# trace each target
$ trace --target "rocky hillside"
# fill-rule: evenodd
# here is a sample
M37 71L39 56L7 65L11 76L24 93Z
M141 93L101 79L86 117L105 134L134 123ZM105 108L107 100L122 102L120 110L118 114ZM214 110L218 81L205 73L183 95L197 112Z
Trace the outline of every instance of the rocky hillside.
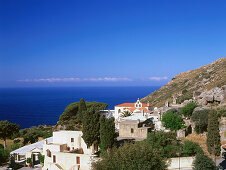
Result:
M219 59L212 63L201 67L197 69L185 72L183 72L177 75L169 82L158 90L157 90L149 95L142 99L143 103L148 101L154 106L155 106L159 107L164 105L167 100L171 103L172 103L174 97L176 98L178 103L180 103L184 101L184 100L191 99L193 95L193 92L198 91L202 92L205 90L209 90L215 87L221 87L226 84L226 57Z

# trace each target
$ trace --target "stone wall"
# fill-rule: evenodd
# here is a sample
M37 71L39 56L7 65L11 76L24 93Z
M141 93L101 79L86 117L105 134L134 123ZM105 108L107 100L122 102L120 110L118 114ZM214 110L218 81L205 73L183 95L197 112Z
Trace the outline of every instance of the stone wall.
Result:
M127 121L123 121L119 123L119 137L122 138L141 138L145 139L146 138L148 133L151 129L150 127L146 127L142 126L140 128L139 123L140 125L139 121L129 120L125 120Z

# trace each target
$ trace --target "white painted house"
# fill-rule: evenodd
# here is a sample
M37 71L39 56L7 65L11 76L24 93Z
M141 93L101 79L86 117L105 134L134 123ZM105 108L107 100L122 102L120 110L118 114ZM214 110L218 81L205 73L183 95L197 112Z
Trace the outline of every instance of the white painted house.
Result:
M151 111L152 107L148 102L148 104L144 103L142 103L139 99L138 97L138 100L134 103L125 103L117 105L113 108L115 108L114 115L113 115L116 120L118 120L122 115L124 111L127 111L133 114L133 115L135 114L144 115L146 112Z
M45 158L43 170L87 170L91 169L91 165L92 161L95 156L95 152L98 150L98 146L94 145L90 146L92 147L87 147L87 146L82 137L82 132L80 131L56 131L58 132L53 132L53 142L51 143L46 142L43 146L43 153L45 156Z
M15 163L20 163L25 162L27 158L31 158L34 165L39 164L38 156L39 154L43 154L43 143L44 145L45 141L52 142L53 138L51 137L44 140L28 145L26 145L22 147L11 152L10 151L11 161L17 162Z

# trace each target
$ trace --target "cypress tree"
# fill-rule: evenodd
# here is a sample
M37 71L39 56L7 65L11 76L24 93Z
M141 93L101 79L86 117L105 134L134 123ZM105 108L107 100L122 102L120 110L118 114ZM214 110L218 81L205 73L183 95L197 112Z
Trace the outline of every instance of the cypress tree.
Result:
M79 104L78 117L79 122L81 123L82 121L84 112L87 111L86 103L85 102L83 98L81 98Z
M99 111L94 110L94 108L90 108L86 110L88 111L83 112L83 114L84 112L82 121L83 125L83 128L82 133L83 131L83 136L82 136L84 140L88 147L92 145L94 143L99 141L99 131L100 127L99 120Z
M215 159L215 164L216 162L216 156L219 156L220 154L221 148L221 144L219 130L219 123L217 113L213 110L212 109L209 113L208 118L208 123L207 132L208 130L207 137L207 144L208 152L213 155L214 155Z
M102 146L104 150L106 150L110 148L112 148L113 144L114 144L115 136L115 127L114 118L106 119L103 115L100 120L100 140L101 146Z

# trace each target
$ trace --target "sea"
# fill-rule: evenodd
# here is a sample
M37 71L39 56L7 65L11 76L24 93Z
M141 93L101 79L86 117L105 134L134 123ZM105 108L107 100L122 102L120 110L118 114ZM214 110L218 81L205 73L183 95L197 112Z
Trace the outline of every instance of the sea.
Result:
M64 111L67 106L71 103L79 101L82 97L86 101L94 101L101 102L105 103L109 105L107 109L114 109L114 106L126 102L136 102L137 98L142 98L146 96L152 92L160 88L156 86L143 87L139 87L135 86L136 87L51 87L29 88L0 88L0 120L7 120L13 123L19 124L21 129L44 124L47 125L55 125L59 119L59 117Z

